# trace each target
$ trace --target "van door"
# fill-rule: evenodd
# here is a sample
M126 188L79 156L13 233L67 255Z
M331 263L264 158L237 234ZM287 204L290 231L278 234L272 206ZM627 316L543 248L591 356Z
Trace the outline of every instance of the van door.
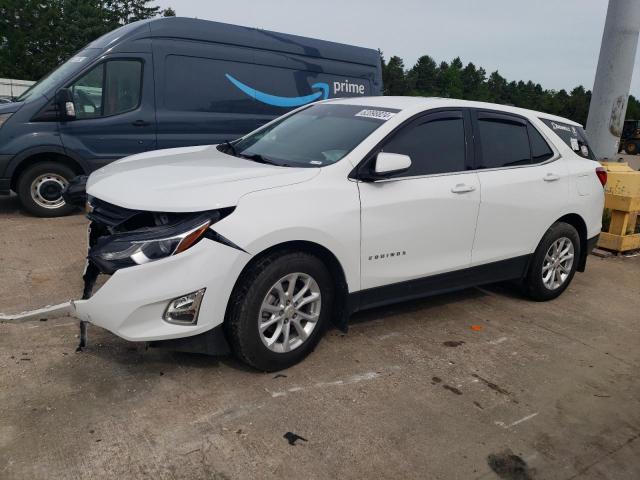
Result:
M395 284L399 287L398 297L410 297L413 286L400 283L440 273L469 268L480 198L479 180L476 173L467 171L468 157L472 153L470 145L470 123L465 121L466 111L453 110L434 113L419 118L392 135L382 147L382 151L410 155L413 166L401 177L370 183L360 182L362 239L361 244L362 289L368 289Z
M84 72L67 86L73 94L76 112L76 120L60 122L60 132L64 147L78 155L89 163L92 169L98 168L116 159L156 148L156 127L154 101L154 87L152 67L152 58L150 54L137 54L122 56L111 56Z
M506 260L519 259L524 269L528 255L534 251L545 231L562 215L569 198L569 180L566 162L553 150L540 132L523 117L488 111L476 111L474 115L474 129L476 144L476 159L481 188L481 201L475 242L472 257L472 264L477 265Z

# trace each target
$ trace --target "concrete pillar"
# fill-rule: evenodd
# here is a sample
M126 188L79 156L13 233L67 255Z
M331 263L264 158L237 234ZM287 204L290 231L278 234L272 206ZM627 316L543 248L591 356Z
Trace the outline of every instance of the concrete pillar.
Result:
M626 109L636 52L640 27L640 0L609 0L607 13L587 123L586 131L591 147L598 158L613 158L617 155L619 140L622 130Z

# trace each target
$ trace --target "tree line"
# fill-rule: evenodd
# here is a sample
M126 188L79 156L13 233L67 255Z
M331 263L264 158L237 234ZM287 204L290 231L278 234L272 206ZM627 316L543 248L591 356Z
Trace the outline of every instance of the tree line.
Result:
M0 77L27 80L37 80L66 60L82 47L106 33L128 23L160 15L175 16L175 12L170 8L162 10L157 6L149 5L151 0L0 0Z
M406 69L402 59L394 55L386 62L381 52L383 74L384 94L390 95L429 96L455 98L504 104L546 112L568 118L585 125L592 93L579 85L570 91L544 89L540 84L529 81L509 81L496 71L488 74L485 69L470 62L465 66L458 56L449 63L443 61L438 64L432 57L425 55L419 58L413 67ZM640 102L630 94L626 115L627 119L640 119Z

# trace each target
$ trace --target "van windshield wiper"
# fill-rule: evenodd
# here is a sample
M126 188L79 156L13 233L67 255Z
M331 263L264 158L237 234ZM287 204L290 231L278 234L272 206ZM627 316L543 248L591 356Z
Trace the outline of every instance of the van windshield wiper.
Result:
M256 162L259 163L267 164L279 166L289 166L286 164L278 163L263 156L259 154L239 154L238 156L242 158L245 158Z

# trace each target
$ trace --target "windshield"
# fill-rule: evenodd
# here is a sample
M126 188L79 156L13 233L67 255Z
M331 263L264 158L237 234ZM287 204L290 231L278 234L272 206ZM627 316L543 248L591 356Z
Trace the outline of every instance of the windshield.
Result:
M85 49L64 63L41 79L18 97L15 101L23 101L32 96L36 96L44 94L53 87L65 79L70 77L86 65L87 61L93 58L93 51L98 49Z
M256 161L283 166L304 167L317 167L332 164L340 160L387 120L400 110L339 104L323 103L314 105L282 119L265 128L256 131L232 143L226 142L218 147L224 152Z

